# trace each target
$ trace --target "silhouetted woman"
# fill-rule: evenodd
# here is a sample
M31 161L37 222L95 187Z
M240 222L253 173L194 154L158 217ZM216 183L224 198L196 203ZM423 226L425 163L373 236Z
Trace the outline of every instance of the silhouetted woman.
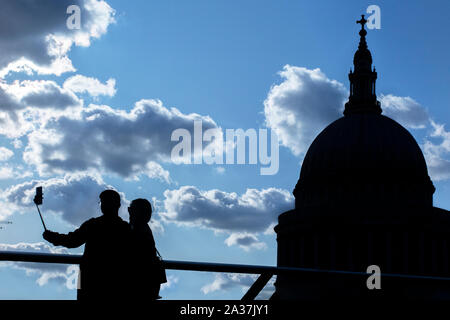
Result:
M158 261L154 238L151 230L148 224L151 218L152 210L150 202L145 199L134 199L131 203L128 209L130 217L131 237L131 263L130 278L132 290L131 291L132 297L129 297L135 301L154 300L159 298L160 284L166 282L165 273L158 269Z

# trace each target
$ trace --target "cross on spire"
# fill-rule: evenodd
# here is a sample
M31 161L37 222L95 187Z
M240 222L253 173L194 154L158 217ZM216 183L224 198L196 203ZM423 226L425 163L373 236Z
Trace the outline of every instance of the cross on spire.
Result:
M364 14L363 14L361 19L355 22L361 24L362 30L364 30L364 25L368 22L366 21L369 21L364 18Z

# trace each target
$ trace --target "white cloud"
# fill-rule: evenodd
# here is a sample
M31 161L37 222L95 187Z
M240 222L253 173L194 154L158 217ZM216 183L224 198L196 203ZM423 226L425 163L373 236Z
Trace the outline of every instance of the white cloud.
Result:
M83 93L85 92L94 97L101 95L109 96L111 97L115 95L116 91L115 84L116 80L112 78L108 79L105 84L102 83L97 79L90 77L83 76L78 74L69 78L64 82L63 87L77 93Z
M4 147L0 147L0 161L5 161L11 158L14 154L12 151Z
M22 148L23 144L21 140L17 139L14 139L11 143L15 149L19 149Z
M32 176L32 172L28 170L25 170L21 165L13 167L6 165L7 166L2 166L0 169L0 180L9 179L16 178L14 179L19 179L23 178L30 177Z
M258 241L258 239L255 235L247 233L233 233L225 240L225 244L230 247L230 246L237 245L246 251L248 251L253 248L258 250L267 248L267 245L263 242Z
M201 289L201 290L205 295L213 292L227 288L227 286L228 282L227 282L226 278L220 275L216 275L215 278L215 280L213 282L203 286Z
M0 196L0 208L1 206L2 210L0 210L0 221L5 221L12 215L19 210L20 207L15 204L10 202L5 199L5 195L3 194L1 195Z
M28 111L22 110L18 112L12 111L7 111L7 112L0 110L0 135L4 135L8 138L16 138L20 137L33 130L34 126L33 122Z
M47 80L25 80L23 81L15 81L10 84L3 83L0 87L19 103L12 107L16 110L28 107L42 108L63 109L70 107L77 107L82 105L82 101L71 91L60 87L56 82ZM1 108L9 107L6 103L2 103Z
M414 129L425 128L429 123L429 116L425 108L413 99L409 97L403 97L395 96L391 94L385 95L381 94L379 98L383 110L383 114L397 121L405 127Z
M91 105L69 114L64 114L53 118L28 135L29 142L24 151L24 159L27 163L35 166L40 175L92 170L113 173L125 178L136 178L140 175L145 175L151 178L157 178L170 183L169 174L158 162L170 161L171 150L177 142L171 142L171 134L175 129L183 128L192 133L194 120L201 120L203 129L217 128L216 123L209 117L196 114L184 114L175 108L168 109L158 100L139 100L130 112L105 106Z
M245 193L240 196L233 192L230 193L215 189L204 191L200 190L193 186L184 186L178 189L164 191L163 211L159 213L165 220L199 226L214 229L219 231L246 232L262 232L277 218L279 214L293 207L293 196L287 190L272 188L259 190L255 189L247 189Z
M290 192L281 189L271 188L259 190L253 189L247 189L245 193L239 196L235 192L230 193L215 189L206 191L200 190L193 186L184 186L174 190L166 190L159 213L164 221L185 225L206 228L219 232L225 232L231 235L224 241L228 246L237 245L246 250L253 248L261 249L266 245L258 240L256 234L265 232L268 227L277 220L279 214L294 207L294 199Z
M438 143L434 143L428 139L425 142L423 146L424 150L424 155L427 161L429 173L432 179L437 181L442 180L450 179L450 161L444 158L450 156L450 132L445 130L445 126L441 124L438 124L431 120L431 124L434 131L431 134L431 138L435 138L441 141Z
M10 167L4 167L0 168L0 180L9 179L14 177L14 173L12 168Z
M66 72L75 70L67 54L73 45L82 46L89 46L93 38L98 38L107 32L108 26L114 22L115 11L104 1L92 0L40 0L38 4L33 1L17 1L1 0L0 5L2 9L0 13L0 45L2 52L0 59L0 78L11 72L22 72L59 75ZM66 20L69 16L66 11L69 5L78 5L81 10L81 29L69 30L66 25Z
M279 74L283 78L283 82L277 85L272 86L264 103L264 110L266 125L277 133L280 140L281 145L289 148L295 155L299 155L305 152L307 148L318 133L327 125L338 118L342 115L343 105L348 94L344 86L336 80L331 80L323 73L318 69L311 70L301 67L286 65Z
M72 91L62 88L54 81L42 80L26 80L22 81L15 81L10 84L4 82L0 82L0 133L10 138L18 138L33 130L51 116L55 116L69 109L78 108L83 105L83 101L76 96Z

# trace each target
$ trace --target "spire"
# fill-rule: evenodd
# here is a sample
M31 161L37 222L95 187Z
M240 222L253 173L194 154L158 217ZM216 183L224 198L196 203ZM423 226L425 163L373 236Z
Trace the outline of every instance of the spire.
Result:
M360 39L358 49L355 53L353 61L354 67L354 71L350 70L349 76L350 84L350 93L349 100L345 105L344 115L347 115L357 113L370 113L381 114L382 111L379 102L376 98L375 85L377 74L374 67L372 71L372 57L367 45L366 38L367 32L364 27L367 21L362 14L362 18L355 23L361 24L361 30L359 31Z
M362 17L360 20L356 21L356 23L361 24L361 29L359 33L359 34L361 37L360 42L358 48L358 50L366 50L368 49L365 37L367 35L367 31L364 28L364 27L367 22L367 21L364 17L364 15L362 15Z

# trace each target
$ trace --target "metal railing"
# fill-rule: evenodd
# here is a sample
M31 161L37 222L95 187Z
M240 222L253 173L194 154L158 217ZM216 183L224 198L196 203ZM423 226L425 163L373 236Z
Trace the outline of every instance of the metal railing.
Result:
M237 264L214 263L185 261L163 260L164 268L171 270L197 271L204 272L218 272L248 274L260 274L257 279L244 295L241 300L245 301L254 300L267 283L274 275L287 274L312 273L333 274L361 276L366 277L369 275L365 272L361 272L334 270L314 269L310 268L282 267L253 265ZM68 264L80 264L82 255L68 254L34 253L29 252L7 251L0 251L0 261L25 262ZM382 273L381 276L386 277L429 280L450 281L448 277L425 276L417 275L394 274Z

